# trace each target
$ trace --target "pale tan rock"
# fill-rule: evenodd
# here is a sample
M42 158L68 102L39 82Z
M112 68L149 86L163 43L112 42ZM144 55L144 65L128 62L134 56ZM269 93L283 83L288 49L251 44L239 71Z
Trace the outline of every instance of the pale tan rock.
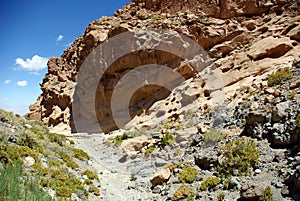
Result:
M33 157L29 156L28 155L25 159L24 157L24 166L26 167L30 167L34 165L36 161L35 160Z
M149 15L146 9L141 9L141 10L137 12L137 17L142 20L144 20L148 19Z
M162 185L164 183L168 181L171 175L171 173L169 169L168 168L164 168L164 169L157 170L154 174L150 181L153 187L154 187L158 185Z
M282 56L286 53L293 48L289 39L287 38L276 38L271 36L266 38L265 38L255 43L251 49L248 53L249 57L254 60L260 60L266 58L277 58Z
M129 155L138 153L138 152L142 150L142 148L146 146L147 145L149 140L147 136L143 135L141 136L130 139L125 140L121 143L120 148L122 151Z

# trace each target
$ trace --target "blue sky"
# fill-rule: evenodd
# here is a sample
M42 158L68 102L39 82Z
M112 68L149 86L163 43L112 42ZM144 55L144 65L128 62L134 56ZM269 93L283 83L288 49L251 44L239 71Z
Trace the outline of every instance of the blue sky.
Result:
M130 0L115 0L111 1L103 0L79 0L77 1L71 0L2 0L0 2L0 99L0 108L20 114L25 114L28 110L28 106L33 103L41 92L39 84L47 71L46 63L49 58L54 57L59 57L71 42L73 42L78 36L83 34L88 23L103 16L112 16L115 11L130 2Z

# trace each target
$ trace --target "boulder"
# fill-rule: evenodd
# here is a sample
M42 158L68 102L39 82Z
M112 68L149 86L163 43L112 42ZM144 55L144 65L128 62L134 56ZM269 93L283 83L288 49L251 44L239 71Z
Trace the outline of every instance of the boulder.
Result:
M265 38L254 43L248 53L248 56L253 60L261 60L267 58L278 58L284 55L290 50L293 48L289 39L287 38L276 38L272 36Z
M154 187L158 185L162 185L164 183L168 181L171 175L171 173L169 169L159 169L161 170L157 170L154 174L151 180L150 181L152 185L152 187Z
M147 145L149 140L147 136L143 135L141 136L125 140L121 143L120 148L122 151L129 155L138 153L140 151Z
M254 183L246 183L248 184L243 185L240 191L240 193L242 200L247 201L258 201L259 199L263 194L266 188L266 185L262 184Z
M36 163L34 162L36 162L34 158L30 156L26 156L28 157L24 158L24 166L26 167L30 167Z

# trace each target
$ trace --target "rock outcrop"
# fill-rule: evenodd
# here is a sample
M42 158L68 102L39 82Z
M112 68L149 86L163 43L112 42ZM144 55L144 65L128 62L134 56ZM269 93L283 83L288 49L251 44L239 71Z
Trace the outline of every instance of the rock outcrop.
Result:
M141 88L131 97L129 105L130 122L122 122L129 127L153 127L159 122L169 119L179 119L183 113L189 111L205 111L214 106L214 100L218 103L222 102L222 91L226 93L225 100L232 96L239 87L255 81L259 82L269 73L279 68L291 66L293 62L299 60L300 51L299 30L300 22L298 1L262 1L247 0L239 1L231 0L209 1L203 0L199 1L133 0L133 2L118 10L113 17L104 17L89 24L84 34L76 39L60 58L51 58L48 63L48 71L41 85L42 93L34 104L30 106L29 118L41 120L50 127L69 125L75 133L77 129L73 119L78 119L84 125L88 132L95 132L94 125L100 126L102 131L108 132L118 128L113 116L111 101L114 89L125 74L139 66L149 64L156 64L168 66L185 78L185 82L175 88L171 92L157 85L151 85ZM96 93L90 94L86 90L82 96L81 86L78 85L78 73L88 57L98 46L123 33L133 33L140 29L151 29L172 30L179 33L178 40L186 36L202 47L214 62L216 68L216 72L220 77L225 88L219 87L219 93L215 93L201 74L194 70L191 65L177 55L164 51L151 51L133 52L115 61L105 72L97 84ZM95 85L88 78L97 76L100 72L89 72L90 74L83 76L86 87ZM94 102L95 108L87 108L86 102ZM90 122L94 111L96 118L96 122ZM77 116L71 115L75 108L78 112ZM238 103L233 101L231 107ZM161 39L162 44L166 41Z

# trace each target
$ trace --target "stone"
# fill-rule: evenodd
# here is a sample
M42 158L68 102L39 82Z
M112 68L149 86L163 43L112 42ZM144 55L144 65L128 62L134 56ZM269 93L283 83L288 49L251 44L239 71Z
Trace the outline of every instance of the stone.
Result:
M234 188L240 189L241 188L241 184L240 183L237 179L236 177L232 177L230 178L229 187L231 189L236 189Z
M24 166L26 167L30 167L36 163L34 162L36 162L34 158L30 156L26 156L28 157L24 158Z
M259 173L263 172L259 169L255 169L255 173L257 174L261 174Z
M122 151L129 155L138 153L138 152L142 150L142 148L146 146L148 142L148 137L144 135L141 136L125 140L121 143L120 148Z
M282 119L288 115L288 110L290 106L290 102L288 101L284 101L286 102L282 102L278 104L277 103L275 110L273 110L272 115L272 119L274 122L278 122Z
M266 186L264 184L252 183L248 183L244 185L243 185L240 191L241 198L246 201L258 201L260 197L261 197L265 190Z
M262 123L266 122L266 114L262 112L257 111L255 112L251 112L247 115L246 119L246 123L249 125L253 125L257 123Z
M114 17L104 17L89 23L83 35L78 37L64 52L60 58L50 58L48 64L48 71L41 85L42 93L37 98L36 102L30 106L30 112L26 115L30 119L40 120L49 127L56 127L62 124L66 125L72 132L107 133L125 125L129 128L153 128L168 119L177 119L187 111L196 111L195 114L214 107L215 103L220 103L231 95L227 92L239 86L251 86L252 80L258 82L263 78L266 86L266 76L280 66L290 66L290 61L299 58L299 20L293 9L284 9L292 5L290 1L281 4L282 1L239 1L235 0L213 1L208 4L206 0L195 1L141 0L135 0L114 13ZM183 76L185 81L170 91L158 86L146 86L136 91L125 110L129 109L130 118L127 119L120 115L121 126L117 125L112 110L112 95L117 84L122 84L121 78L136 67L142 66L148 64L157 64L169 67ZM131 33L135 30L143 30L147 28L173 30L193 40L203 48L210 55L201 55L177 34L167 34L161 37L157 37L151 42L149 37L140 33L134 34L137 39L137 43L117 43L117 49L124 48L133 48L128 51L138 54L129 54L114 62L101 78L100 72L98 68L83 73L84 65L91 52L101 44L114 40L121 33ZM175 50L171 45L182 47L184 54L198 55L202 58L211 57L218 57L214 62L221 76L215 78L211 87L206 78L198 78L198 71L209 65L199 65L199 69L192 68L196 60L191 57L182 60L178 55L168 51L142 51L139 55L136 50L144 49L143 44L151 44L155 46L146 48L166 47L170 50ZM280 16L282 23L279 27L276 22L278 12L281 8L286 10L285 14ZM112 51L110 59L117 58L116 51ZM184 41L185 44L173 45L178 41ZM234 106L239 101L235 100L230 103ZM200 133L205 133L207 128L202 128ZM119 103L124 103L124 99L120 98ZM95 107L89 105L95 101ZM260 17L264 12L265 18ZM102 52L109 52L108 48ZM121 95L130 95L125 92Z
M290 42L291 41L286 38L276 38L272 36L265 38L253 44L252 48L251 49L248 53L248 55L251 59L255 60L259 60L267 58L277 58L282 56L290 50L292 49L292 46Z
M153 187L158 186L156 185L161 185L169 180L169 179L171 175L171 173L169 169L159 169L161 170L157 170L154 174L150 181Z
M155 161L155 166L158 167L162 167L168 164L168 161L164 160L160 158L156 158Z
M282 196L286 197L289 196L290 193L289 192L288 186L284 186L281 188L281 192Z
M137 12L137 17L142 20L144 20L148 19L149 15L146 9L141 9L141 10Z
M153 139L159 139L162 134L160 133L162 132L152 132L151 135Z
M161 190L160 186L155 186L152 191L152 193L157 194L161 193Z
M199 153L194 157L195 163L198 166L202 169L205 170L209 170L213 167L217 166L219 163L217 150L215 150L212 148L207 148L209 149L204 149L199 152L201 153Z

